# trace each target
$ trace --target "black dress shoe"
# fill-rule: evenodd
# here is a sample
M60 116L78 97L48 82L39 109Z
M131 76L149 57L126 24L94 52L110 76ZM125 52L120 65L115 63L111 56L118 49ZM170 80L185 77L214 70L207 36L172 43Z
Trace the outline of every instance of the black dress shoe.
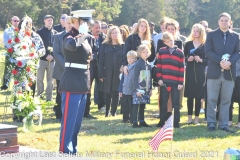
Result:
M111 116L116 117L118 115L115 113L110 112L111 114Z
M212 132L215 131L215 127L208 127L208 131Z
M56 119L58 123L61 123L62 118L58 118Z
M163 122L159 121L159 123L155 126L158 127L162 128L164 124Z
M145 122L140 122L140 126L143 127L152 127L149 125L144 121Z
M180 128L180 126L178 122L174 123L174 128Z
M134 128L140 128L140 127L137 122L134 122L132 126Z
M235 131L228 129L230 128L224 127L226 128L219 128L220 130L230 133L235 133Z
M85 118L93 119L97 119L97 118L89 114L88 115L84 115Z
M4 85L0 87L0 90L5 90L9 88L5 85Z
M110 112L106 112L105 115L105 117L110 117L111 115L111 113Z
M130 121L128 120L124 120L121 122L126 123L130 123Z

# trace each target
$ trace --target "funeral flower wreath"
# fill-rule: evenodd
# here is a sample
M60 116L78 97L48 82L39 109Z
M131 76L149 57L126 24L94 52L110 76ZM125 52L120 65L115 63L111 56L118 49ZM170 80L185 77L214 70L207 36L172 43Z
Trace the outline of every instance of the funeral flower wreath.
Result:
M44 50L39 49L40 44L34 43L31 36L31 32L25 30L29 22L30 18L26 16L22 22L20 31L18 28L16 28L8 33L10 35L10 39L8 41L7 49L5 53L6 59L5 79L9 82L13 79L12 95L11 99L13 103L12 102L11 108L13 108L16 116L23 118L23 123L32 119L33 114L39 114L40 120L41 121L42 110L48 105L52 105L52 102L45 102L41 104L37 97L33 98L30 87L36 82L36 78L37 64L40 56L44 56Z

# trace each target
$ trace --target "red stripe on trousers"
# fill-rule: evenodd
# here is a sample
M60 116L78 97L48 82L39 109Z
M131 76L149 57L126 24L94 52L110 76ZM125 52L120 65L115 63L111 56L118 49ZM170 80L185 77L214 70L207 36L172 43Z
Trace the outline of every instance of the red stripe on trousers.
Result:
M68 92L66 92L66 99L64 113L64 117L62 118L64 118L63 122L64 120L63 125L63 131L62 136L61 147L60 148L63 153L64 151L64 140L66 129L66 124L68 112L68 105L70 93Z

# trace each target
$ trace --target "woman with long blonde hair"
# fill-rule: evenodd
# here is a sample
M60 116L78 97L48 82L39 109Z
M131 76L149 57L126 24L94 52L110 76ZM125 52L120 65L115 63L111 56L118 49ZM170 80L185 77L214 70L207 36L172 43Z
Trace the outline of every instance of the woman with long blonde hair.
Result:
M202 25L197 23L198 24L194 24L192 28L191 33L188 37L184 49L184 51L186 66L185 87L184 96L187 97L188 119L188 124L193 124L191 123L197 124L199 123L198 119L200 111L201 105L201 101L204 97L204 89L205 77L204 72L207 65L208 60L205 55L204 46L206 39L206 34L205 29ZM194 102L193 102L195 99L195 119L193 123L192 121L193 107Z
M147 59L150 63L151 62L153 61L155 57L155 53L154 44L152 40L151 39L150 27L149 26L148 21L142 18L138 21L137 25L133 31L133 33L127 37L127 38L125 41L123 55L124 53L122 64L124 67L124 73L127 74L127 56L128 51L132 50L136 51L138 46L139 46L142 44L146 44L151 50L151 54L149 58Z
M105 117L107 117L111 115L115 117L117 109L118 101L118 89L120 81L119 76L123 53L123 43L121 34L119 28L116 26L112 26L112 27L108 29L108 30L106 38L103 43L99 54L99 72L98 70L99 78L99 83L103 83L100 86L99 91L101 91L105 94L105 98L106 110ZM111 104L111 111L109 111L110 107Z

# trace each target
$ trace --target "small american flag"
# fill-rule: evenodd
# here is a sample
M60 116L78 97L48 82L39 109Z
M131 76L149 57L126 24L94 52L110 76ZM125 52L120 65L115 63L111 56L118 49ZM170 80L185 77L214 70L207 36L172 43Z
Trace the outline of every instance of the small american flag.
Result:
M156 152L158 151L158 148L161 142L165 140L172 140L173 136L173 115L171 115L168 119L164 125L155 135L150 141L149 144L150 147L152 147L153 151Z

